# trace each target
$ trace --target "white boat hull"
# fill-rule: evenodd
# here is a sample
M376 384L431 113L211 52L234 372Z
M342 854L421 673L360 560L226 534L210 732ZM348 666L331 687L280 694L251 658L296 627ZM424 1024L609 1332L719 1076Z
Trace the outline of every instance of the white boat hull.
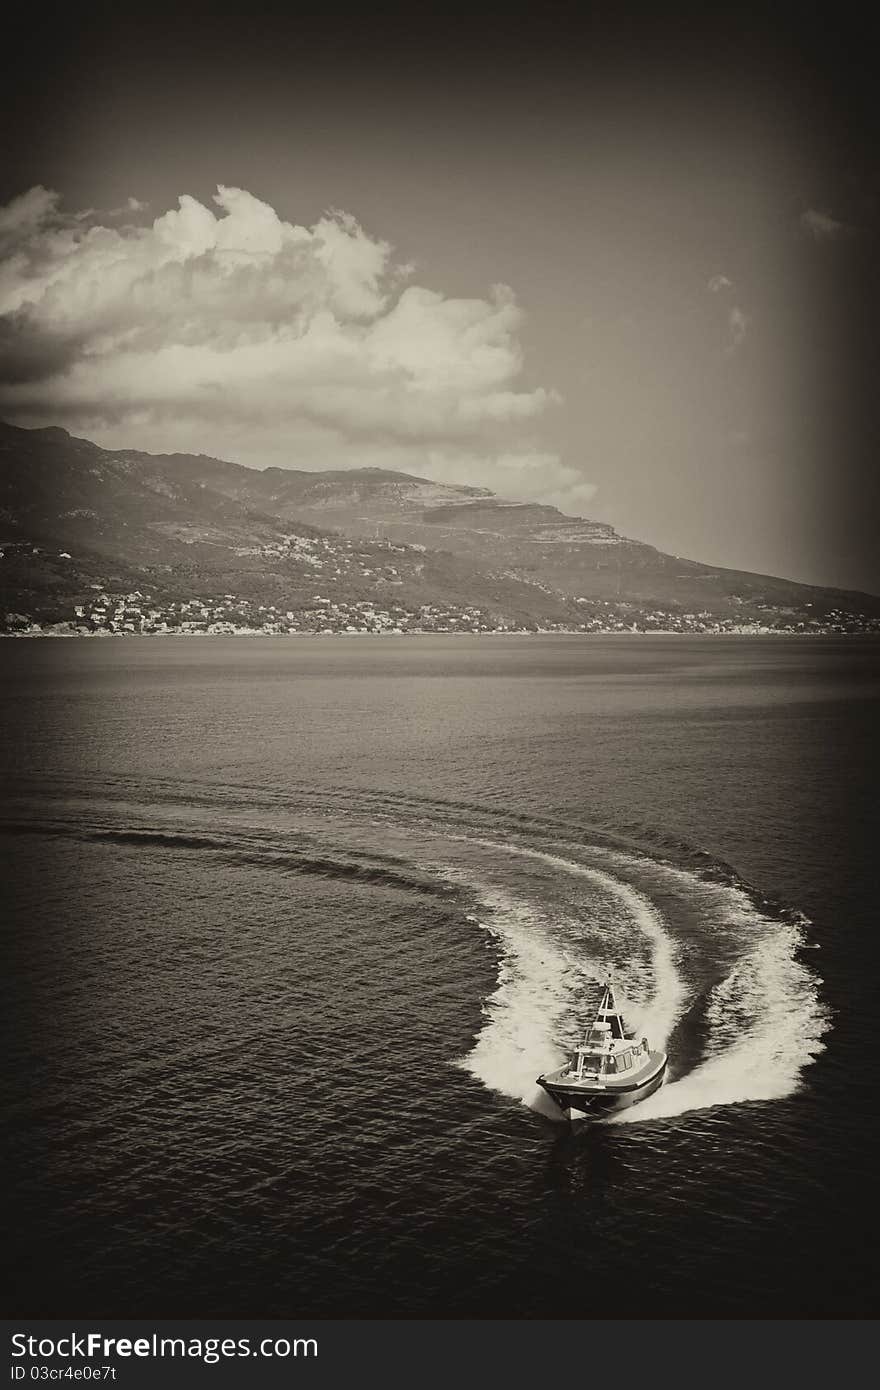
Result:
M600 1117L629 1107L639 1103L658 1090L665 1078L667 1059L665 1053L654 1053L649 1055L652 1065L645 1068L645 1077L618 1082L610 1080L603 1084L566 1079L564 1071L543 1075L537 1079L539 1084L553 1099L567 1117L577 1120Z

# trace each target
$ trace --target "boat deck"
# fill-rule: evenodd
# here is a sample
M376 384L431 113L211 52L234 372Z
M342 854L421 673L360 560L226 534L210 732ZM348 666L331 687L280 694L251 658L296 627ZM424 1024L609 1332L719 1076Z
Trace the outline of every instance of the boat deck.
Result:
M621 1094L640 1089L665 1067L667 1060L666 1054L662 1052L650 1052L644 1066L620 1074L584 1075L578 1077L576 1069L567 1066L541 1076L539 1082L573 1093Z

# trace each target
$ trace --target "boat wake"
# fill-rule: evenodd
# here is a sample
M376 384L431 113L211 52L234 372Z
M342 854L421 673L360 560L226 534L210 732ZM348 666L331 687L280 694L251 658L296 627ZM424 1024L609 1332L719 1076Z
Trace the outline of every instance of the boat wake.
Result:
M701 880L697 875L661 864L641 864L664 890L665 914L629 881L546 852L503 845L495 848L540 859L575 879L587 880L617 901L619 912L599 910L589 948L573 955L566 942L565 924L548 918L512 896L483 892L482 900L489 913L479 922L502 947L497 989L484 1005L486 1022L463 1066L483 1083L558 1120L559 1112L533 1083L537 1072L561 1065L587 1018L572 1016L572 1001L589 999L596 981L613 976L630 1022L656 1046L670 1052L670 1081L651 1098L604 1121L630 1124L716 1106L785 1098L798 1088L802 1072L822 1050L831 1019L819 996L820 977L799 958L809 923L758 911L742 888ZM651 949L648 960L634 948L639 934ZM629 856L617 855L619 870L635 872ZM672 885L687 899L689 914L670 891ZM676 939L676 924L690 928L687 935ZM707 988L706 976L718 976ZM697 923L695 906L704 918Z
M468 905L466 931L478 924L491 938L498 960L496 986L482 1005L483 1023L460 1067L488 1088L558 1118L560 1114L536 1084L538 1074L561 1064L587 1023L597 983L612 977L628 1022L670 1057L667 1084L647 1100L606 1122L630 1124L738 1102L778 1100L798 1090L804 1070L823 1049L831 1018L820 996L821 979L802 957L810 925L805 919L760 899L727 864L716 863L698 849L656 844L656 837L568 822L522 811L379 790L321 787L246 789L216 785L156 784L148 797L121 781L118 787L102 783L84 810L60 787L56 815L47 820L45 796L39 796L39 825L24 808L2 826L9 833L60 834L180 855L194 854L290 874L328 877L408 894L418 926L418 903L461 893Z
M679 1115L691 1110L744 1102L782 1099L797 1090L803 1069L824 1049L823 1037L830 1020L818 997L819 978L797 959L803 943L802 930L797 925L767 923L759 941L712 991L705 1010L709 1028L705 1059L679 1079L673 1080L636 1110L622 1113L613 1122L630 1122Z

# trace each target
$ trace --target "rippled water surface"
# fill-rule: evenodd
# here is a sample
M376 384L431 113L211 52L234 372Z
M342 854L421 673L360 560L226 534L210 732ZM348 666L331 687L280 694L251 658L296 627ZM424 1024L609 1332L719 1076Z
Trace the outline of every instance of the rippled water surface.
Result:
M875 1311L877 1218L870 1195L880 1150L872 1040L876 1013L877 645L853 640L453 638L26 641L2 643L5 792L1 823L8 969L3 988L14 1312L49 1315L612 1316L862 1316ZM667 1085L624 1116L569 1132L534 1082L577 1039L596 979L612 971L631 1018L671 1055Z

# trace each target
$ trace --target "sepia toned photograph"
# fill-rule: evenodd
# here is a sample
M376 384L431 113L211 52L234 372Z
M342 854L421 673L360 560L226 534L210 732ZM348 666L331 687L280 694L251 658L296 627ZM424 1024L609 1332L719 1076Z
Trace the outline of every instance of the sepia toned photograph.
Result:
M0 222L0 679L6 1318L82 1322L190 1320L553 1321L546 1345L585 1355L594 1321L870 1320L878 1307L878 1086L870 1052L876 1013L880 571L877 456L878 186L865 20L826 24L563 3L513 10L365 6L352 14L258 2L248 7L89 5L24 15L4 57ZM10 1364L20 1380L51 1355L20 1344Z

